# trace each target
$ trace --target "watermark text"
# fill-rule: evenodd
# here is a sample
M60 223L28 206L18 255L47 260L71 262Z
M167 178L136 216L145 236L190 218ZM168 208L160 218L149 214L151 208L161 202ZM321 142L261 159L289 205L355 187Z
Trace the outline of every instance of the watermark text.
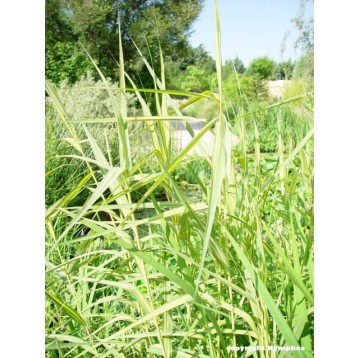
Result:
M234 346L230 346L226 348L229 351L241 351L239 352L248 351L303 351L305 347L289 346L240 346L232 347Z

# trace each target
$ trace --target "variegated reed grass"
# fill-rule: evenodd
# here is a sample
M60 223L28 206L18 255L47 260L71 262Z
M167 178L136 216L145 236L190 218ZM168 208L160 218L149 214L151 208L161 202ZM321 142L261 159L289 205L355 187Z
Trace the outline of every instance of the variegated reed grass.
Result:
M143 89L137 88L125 71L122 50L119 61L120 81L119 90L115 93L97 67L112 104L115 116L109 120L114 129L110 143L115 140L117 145L112 148L88 122L69 118L53 86L47 82L46 87L64 132L58 142L65 141L68 152L51 153L58 162L70 158L81 166L71 190L46 210L46 353L48 357L234 357L235 353L227 348L231 346L302 346L306 350L294 352L294 357L313 357L313 189L312 118L304 118L306 129L291 128L294 135L290 145L285 146L281 133L278 138L277 151L268 166L260 151L260 132L254 124L254 155L247 155L247 117L256 113L237 113L239 145L233 152L231 142L231 125L226 118L221 86L220 29L216 2L216 29L218 93L185 94L190 100L178 107L171 101L171 94L184 94L166 90L163 60L159 77L143 57L144 62L153 79L153 90L146 89L155 95L156 107L153 114L143 97ZM214 155L204 157L211 174L209 186L193 171L201 200L189 200L172 174L188 160L187 154L209 130L215 134ZM217 116L211 120L195 135L190 125L192 119L183 115L182 108L203 100L216 102ZM134 158L129 123L142 123L148 132L151 149ZM193 137L190 143L179 152L173 152L169 124L171 120L182 121ZM139 118L128 117L125 94L128 83L140 104L143 115ZM286 357L285 353L259 351L252 353L253 357ZM154 158L159 166L153 170L142 170L150 158ZM80 206L72 205L80 194L85 192L85 202ZM164 190L166 200L160 201L154 193L159 189ZM279 111L285 104L275 106L277 117L289 112ZM140 199L133 201L132 193L142 192ZM144 209L148 209L147 217L137 216Z

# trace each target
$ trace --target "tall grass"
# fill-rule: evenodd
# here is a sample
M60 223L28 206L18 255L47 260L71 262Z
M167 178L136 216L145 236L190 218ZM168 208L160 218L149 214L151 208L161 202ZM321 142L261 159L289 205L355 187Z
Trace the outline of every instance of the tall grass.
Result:
M219 93L186 94L190 98L184 105L176 106L165 86L164 63L160 75L142 58L152 77L156 106L153 112L144 99L143 90L136 87L125 71L122 49L119 62L120 86L115 92L97 67L112 105L114 117L106 120L113 130L109 139L88 121L69 118L55 88L46 82L46 89L56 111L56 120L61 129L61 136L46 145L51 147L49 161L56 161L49 175L53 175L71 160L71 169L66 174L72 185L64 195L46 209L46 356L54 357L234 357L238 354L227 349L232 346L302 346L305 350L292 353L264 351L239 353L244 357L313 357L313 145L312 115L299 118L305 125L292 124L291 135L282 132L282 116L290 115L286 104L247 113L237 113L237 133L241 142L234 151L230 142L232 128L226 116L221 90L220 30L216 4L217 68ZM208 130L215 134L214 155L203 158L209 177L210 185L196 172L188 153ZM198 101L212 101L217 106L217 113L195 136L190 124L191 118L183 115L182 109ZM278 134L276 152L269 156L263 156L261 151L259 117L265 111L275 116ZM193 137L190 143L178 153L173 150L168 123L172 120L182 121ZM149 133L147 150L136 152L135 139L129 128L129 123L138 123ZM139 118L127 116L126 87L132 87L144 116ZM186 167L198 194L194 199L188 196L177 180L176 173ZM252 135L254 150L248 151L247 142ZM154 158L158 165L151 167L146 164ZM158 189L165 194L162 198L157 195ZM250 116L252 126L246 122ZM91 122L101 122L98 117Z

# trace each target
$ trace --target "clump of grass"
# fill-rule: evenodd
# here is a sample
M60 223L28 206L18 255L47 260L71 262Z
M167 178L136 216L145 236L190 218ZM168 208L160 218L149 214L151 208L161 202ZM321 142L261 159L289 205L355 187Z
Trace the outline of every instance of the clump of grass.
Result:
M286 122L292 133L288 143L280 116L292 116L282 105L275 108L277 131L275 150L268 156L262 155L260 116L267 108L237 114L239 143L233 153L231 141L231 126L225 113L221 85L220 30L216 1L216 29L218 94L185 94L191 99L179 106L171 105L171 91L166 90L163 60L160 77L143 57L152 79L156 106L154 114L124 70L123 56L120 52L120 84L116 92L97 67L112 107L113 116L107 125L112 128L111 141L96 136L96 117L90 123L82 118L74 122L68 115L55 87L48 83L46 87L61 124L61 135L46 144L57 149L55 166L67 165L67 160L74 161L68 172L71 181L67 193L46 208L46 353L48 357L68 356L73 357L232 357L229 346L302 346L305 350L295 352L296 357L313 357L313 164L312 121L308 120L301 126L298 121ZM182 109L197 101L210 101L217 107L215 114L195 136L190 125L191 118L183 115ZM214 155L202 158L206 176L201 175L187 154L209 130L215 134ZM193 137L190 143L179 152L175 152L171 141L169 120L183 121ZM134 139L130 123L140 123L143 130L147 131L150 145L135 155L131 144ZM144 115L139 118L130 116L125 88L129 82ZM200 195L188 196L180 178L184 167L190 172L191 181ZM253 356L268 357L271 353L260 351ZM76 206L76 199L84 193L84 202ZM156 166L148 166L149 160L155 160ZM158 190L164 194L162 199L157 196ZM78 167L78 175L70 175ZM252 118L252 125L248 125L247 118Z

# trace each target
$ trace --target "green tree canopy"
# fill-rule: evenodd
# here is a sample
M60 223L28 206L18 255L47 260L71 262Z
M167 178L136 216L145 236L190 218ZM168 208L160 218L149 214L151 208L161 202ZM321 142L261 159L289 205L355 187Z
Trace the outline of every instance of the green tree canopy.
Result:
M142 62L133 42L134 41L147 58L151 58L154 65L159 63L159 44L164 54L176 58L184 58L188 56L190 47L188 39L193 21L197 18L202 8L204 0L122 0L46 0L46 62L50 53L54 67L57 58L55 45L59 42L64 43L72 43L77 51L83 51L83 46L96 61L104 73L108 76L113 76L116 72L118 53L118 26L120 22L125 60L133 72L142 71ZM63 57L57 63L58 71L63 71ZM47 77L51 74L46 72Z
M185 72L185 75L181 84L181 88L186 91L199 92L210 89L215 82L216 76L213 72L210 75L204 68L194 65L190 65L192 66L188 66Z
M246 104L246 101L251 102L263 102L268 100L268 87L266 82L255 75L241 75L241 73L238 77L233 73L231 73L227 80L224 82L223 86L224 94L229 101L234 105L240 102L240 105Z
M203 69L209 73L213 73L216 69L216 65L214 60L205 49L203 44L202 46L202 44L197 47L189 49L189 53L188 55L181 64L180 67L181 70L185 70L187 66L196 65Z
M248 70L247 68L246 74L252 76L256 76L263 80L269 80L273 78L273 72L276 65L274 61L266 56L254 59L249 65Z
M282 62L276 64L276 66L274 70L274 79L277 80L288 80L292 78L292 75L294 67L294 63L290 62L292 61L290 60Z
M166 83L168 88L172 89L176 89L196 91L202 91L211 88L211 80L216 71L216 66L214 60L205 49L203 45L199 45L198 47L189 49L189 55L184 60L170 57L166 59L165 63Z
M242 60L237 57L236 57L232 60L233 59L226 60L223 66L222 71L222 76L224 80L228 78L229 77L231 73L236 72L239 74L243 74L245 71L245 67L242 61Z

